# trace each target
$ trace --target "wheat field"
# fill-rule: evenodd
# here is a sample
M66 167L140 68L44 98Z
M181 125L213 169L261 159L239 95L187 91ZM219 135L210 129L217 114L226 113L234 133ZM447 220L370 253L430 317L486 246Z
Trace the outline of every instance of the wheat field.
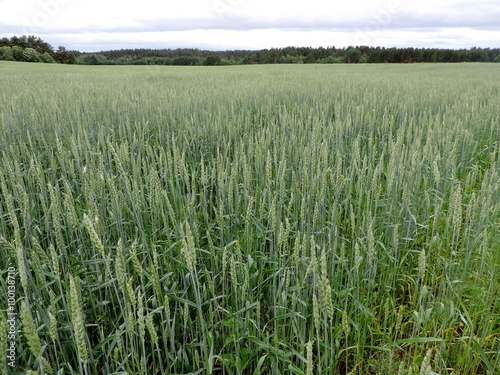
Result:
M15 361L4 355L0 358L0 373L65 374L421 374L500 374L500 69L492 64L341 65L198 67L100 67L22 64L2 62L0 66L0 350L8 354L14 345ZM12 344L8 312L16 311L17 330Z

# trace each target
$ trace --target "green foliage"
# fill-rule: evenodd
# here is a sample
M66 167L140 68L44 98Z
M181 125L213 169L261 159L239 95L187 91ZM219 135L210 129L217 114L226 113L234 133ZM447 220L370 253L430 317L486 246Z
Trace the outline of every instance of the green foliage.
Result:
M349 50L348 48L345 58L347 63L358 63L360 60L361 56L361 52L356 48L350 48Z
M23 54L23 61L30 62L41 62L41 57L39 53L35 50L31 48L25 48Z
M96 55L94 54L90 54L92 55L87 55L83 58L83 62L88 65L98 65L98 60Z
M256 66L204 67L98 67L0 62L0 102L8 104L0 116L0 247L0 295L8 296L8 267L15 267L15 307L24 326L17 339L17 371L62 374L420 374L496 374L500 368L500 284L500 206L498 120L500 71L493 64ZM0 347L6 348L5 333L0 332ZM7 327L5 314L0 316L0 327Z
M190 65L192 66L197 65L201 65L200 62L199 58L192 56L178 56L180 57L175 57L172 62L172 65L182 65L186 66Z
M106 64L162 65L224 65L247 64L275 64L330 63L392 63L441 62L445 63L452 62L493 62L500 53L500 49L484 49L478 48L454 50L448 49L402 48L391 48L360 46L352 47L345 48L327 47L311 48L293 47L265 49L257 51L238 50L234 51L210 51L195 49L166 49L162 50L150 49L145 49L106 51L98 54L106 57ZM165 63L166 59L171 59L171 63ZM84 59L79 63L85 63Z
M217 55L209 55L211 56L207 56L205 60L204 65L208 66L221 65L221 57Z
M23 61L24 54L24 50L20 47L18 46L13 46L12 49L12 54L15 61Z
M48 52L44 52L40 57L41 62L46 63L55 63L55 61L53 57Z
M9 61L13 61L14 59L12 48L9 46L4 46L0 47L0 60Z
M238 50L232 51L209 51L205 50L180 48L176 49L126 49L106 51L95 53L82 53L78 51L68 51L61 45L55 53L52 46L35 36L23 36L0 39L0 47L18 47L23 51L28 48L33 48L39 55L48 54L57 62L67 64L98 65L187 65L192 66L209 65L265 64L356 63L394 63L439 62L447 63L452 62L497 62L500 55L500 48L477 48L454 50L450 49L420 48L394 48L359 46L343 48L329 47L325 48L297 47L274 48L255 51ZM22 52L16 50L13 59L19 61L23 61ZM9 55L2 60L8 60Z
M0 39L0 60L14 61L37 62L52 63L56 62L67 63L75 63L76 55L75 51L68 52L64 47L59 47L58 53L54 53L52 46L41 39L32 35L28 36L24 35L20 37L14 36L10 38L4 38ZM105 59L101 56L98 56L100 60Z
M320 60L319 63L326 64L336 64L343 63L345 62L344 58L340 57L335 57L329 56L331 57L327 57Z
M81 64L90 65L104 65L108 62L107 61L106 57L98 54L91 54L87 55L83 55L80 57L78 62Z
M53 57L55 61L64 64L75 64L76 62L76 58L75 54L69 51L67 51L65 47L61 46L59 46L57 51L55 52Z
M10 38L4 38L0 39L0 47L5 46L11 46L9 47L17 46L23 49L29 48L33 48L35 50L40 54L42 54L46 52L50 54L54 52L52 47L47 43L40 38L33 35L28 36L24 35L20 37L14 36Z

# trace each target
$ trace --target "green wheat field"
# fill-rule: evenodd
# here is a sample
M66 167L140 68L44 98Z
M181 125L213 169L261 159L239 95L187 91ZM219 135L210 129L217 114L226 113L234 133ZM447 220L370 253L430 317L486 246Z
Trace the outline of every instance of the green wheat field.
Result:
M335 65L199 67L98 67L0 63L0 350L0 374L358 374L445 375L500 374L500 67L488 64Z

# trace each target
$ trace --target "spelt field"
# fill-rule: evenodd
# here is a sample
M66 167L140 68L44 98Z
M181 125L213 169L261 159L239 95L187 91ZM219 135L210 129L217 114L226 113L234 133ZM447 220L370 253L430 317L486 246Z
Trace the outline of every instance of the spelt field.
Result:
M500 68L491 64L335 65L215 67L94 67L0 63L0 349L3 354L10 348L8 314L9 270L15 269L15 306L17 325L14 368L5 354L0 359L0 374L35 371L39 374L446 374L500 374Z

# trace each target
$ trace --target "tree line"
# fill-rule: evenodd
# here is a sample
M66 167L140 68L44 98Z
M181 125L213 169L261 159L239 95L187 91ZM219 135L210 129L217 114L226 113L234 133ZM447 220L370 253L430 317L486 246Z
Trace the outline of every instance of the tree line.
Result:
M0 39L0 60L91 65L206 65L279 64L324 63L328 64L343 63L421 63L430 62L437 63L470 62L500 62L500 48L441 49L435 48L392 48L361 46L341 48L331 47L292 47L265 49L256 51L250 50L212 51L196 49L127 49L104 51L96 53L88 53L76 51L68 51L65 47L61 46L56 50L49 44L38 37L31 35Z
M0 39L0 60L11 61L39 62L48 63L54 63L73 64L77 63L77 55L81 52L75 51L69 51L64 47L60 45L56 51L49 43L44 41L40 38L33 35L27 36L24 35L20 37L14 36L10 38L5 37Z
M500 62L500 48L476 48L455 50L451 49L423 48L392 48L360 46L346 48L326 47L313 48L309 47L293 47L266 49L256 51L246 50L211 51L195 49L127 49L104 51L97 53L80 53L77 59L78 63L92 65L231 65L254 64L281 64L324 63L328 64L341 63L383 63L466 62Z

